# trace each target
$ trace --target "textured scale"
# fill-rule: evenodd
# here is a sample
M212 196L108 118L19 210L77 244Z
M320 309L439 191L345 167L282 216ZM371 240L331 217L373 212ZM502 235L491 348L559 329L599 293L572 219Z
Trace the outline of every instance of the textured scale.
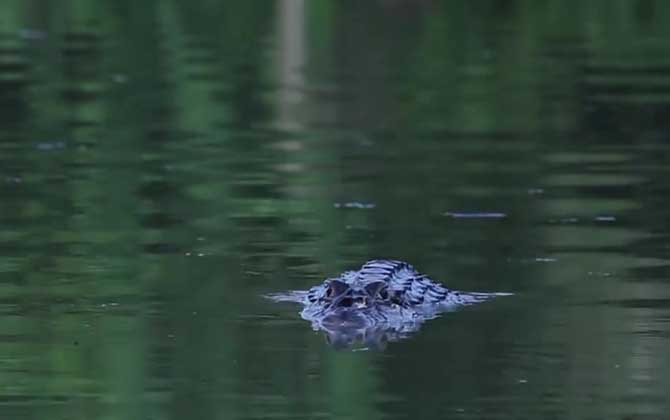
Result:
M401 261L391 260L371 260L364 264L356 274L356 282L361 283L376 281L384 281L388 283L391 290L395 291L400 301L406 305L416 305L445 303L462 304L475 303L499 294L466 293L455 291L450 291L443 286L430 280L427 276L420 273L409 264Z

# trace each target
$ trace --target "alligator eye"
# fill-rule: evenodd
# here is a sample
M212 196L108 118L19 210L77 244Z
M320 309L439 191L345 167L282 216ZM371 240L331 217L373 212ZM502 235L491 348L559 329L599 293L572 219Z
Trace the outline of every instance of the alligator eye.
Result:
M386 300L388 297L388 291L385 289L383 289L379 291L379 297L382 299Z
M370 283L365 286L365 292L371 297L380 297L384 298L382 294L383 290L387 289L387 285L386 282L382 281L375 281L371 283Z
M350 289L349 285L345 282L338 280L334 279L328 282L328 286L326 292L326 297L330 298L335 296L339 296L345 293Z

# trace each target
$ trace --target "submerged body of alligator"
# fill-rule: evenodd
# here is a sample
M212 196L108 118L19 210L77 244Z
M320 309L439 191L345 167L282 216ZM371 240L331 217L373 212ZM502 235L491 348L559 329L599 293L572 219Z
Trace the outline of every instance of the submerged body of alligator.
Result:
M350 347L360 342L366 347L377 347L384 342L398 340L417 330L424 321L434 318L443 312L454 310L461 306L482 302L498 296L510 295L507 293L481 293L450 290L421 274L408 263L392 260L373 260L367 262L358 271L348 271L335 278L330 278L306 291L293 291L268 296L273 300L297 302L305 306L300 315L304 319L310 321L314 329L324 331L330 343L339 347Z

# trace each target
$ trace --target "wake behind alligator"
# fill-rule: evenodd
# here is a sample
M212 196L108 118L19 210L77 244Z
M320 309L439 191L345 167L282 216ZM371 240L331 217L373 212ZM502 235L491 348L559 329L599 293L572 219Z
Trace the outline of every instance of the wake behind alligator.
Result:
M463 306L479 303L496 297L511 295L511 293L484 293L450 290L420 273L406 262L391 260L373 260L366 262L358 271L348 271L335 278L330 278L306 291L293 291L268 295L271 300L295 302L303 305L302 318L311 322L314 329L325 332L328 342L335 347L348 348L360 346L364 348L380 348L388 341L397 341L418 330L423 322L436 317L443 312L455 310Z

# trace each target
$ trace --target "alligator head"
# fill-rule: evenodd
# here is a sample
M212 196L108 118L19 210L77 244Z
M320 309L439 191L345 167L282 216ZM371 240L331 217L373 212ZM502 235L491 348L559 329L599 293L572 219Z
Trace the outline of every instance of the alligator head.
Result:
M376 304L386 304L390 303L388 288L388 284L383 281L376 281L364 284L358 283L348 283L345 281L337 279L329 279L326 283L323 295L319 297L321 303L332 309L339 308L353 308L357 309L366 308Z
M274 300L298 302L303 305L302 318L311 322L314 329L325 332L329 343L336 347L353 347L360 344L368 348L380 348L383 342L400 340L419 329L422 323L437 316L442 312L454 310L461 306L479 303L497 296L509 295L505 293L486 293L464 292L450 290L419 273L410 265L401 261L385 260L372 260L363 265L360 270L343 272L339 277L328 279L306 291L295 291L267 296Z
M318 290L311 300L314 306L320 313L320 325L327 329L363 328L369 326L372 313L380 311L382 307L388 307L393 304L388 289L388 284L383 281L376 281L364 284L356 282L349 283L339 279L331 279L324 283L325 287Z

